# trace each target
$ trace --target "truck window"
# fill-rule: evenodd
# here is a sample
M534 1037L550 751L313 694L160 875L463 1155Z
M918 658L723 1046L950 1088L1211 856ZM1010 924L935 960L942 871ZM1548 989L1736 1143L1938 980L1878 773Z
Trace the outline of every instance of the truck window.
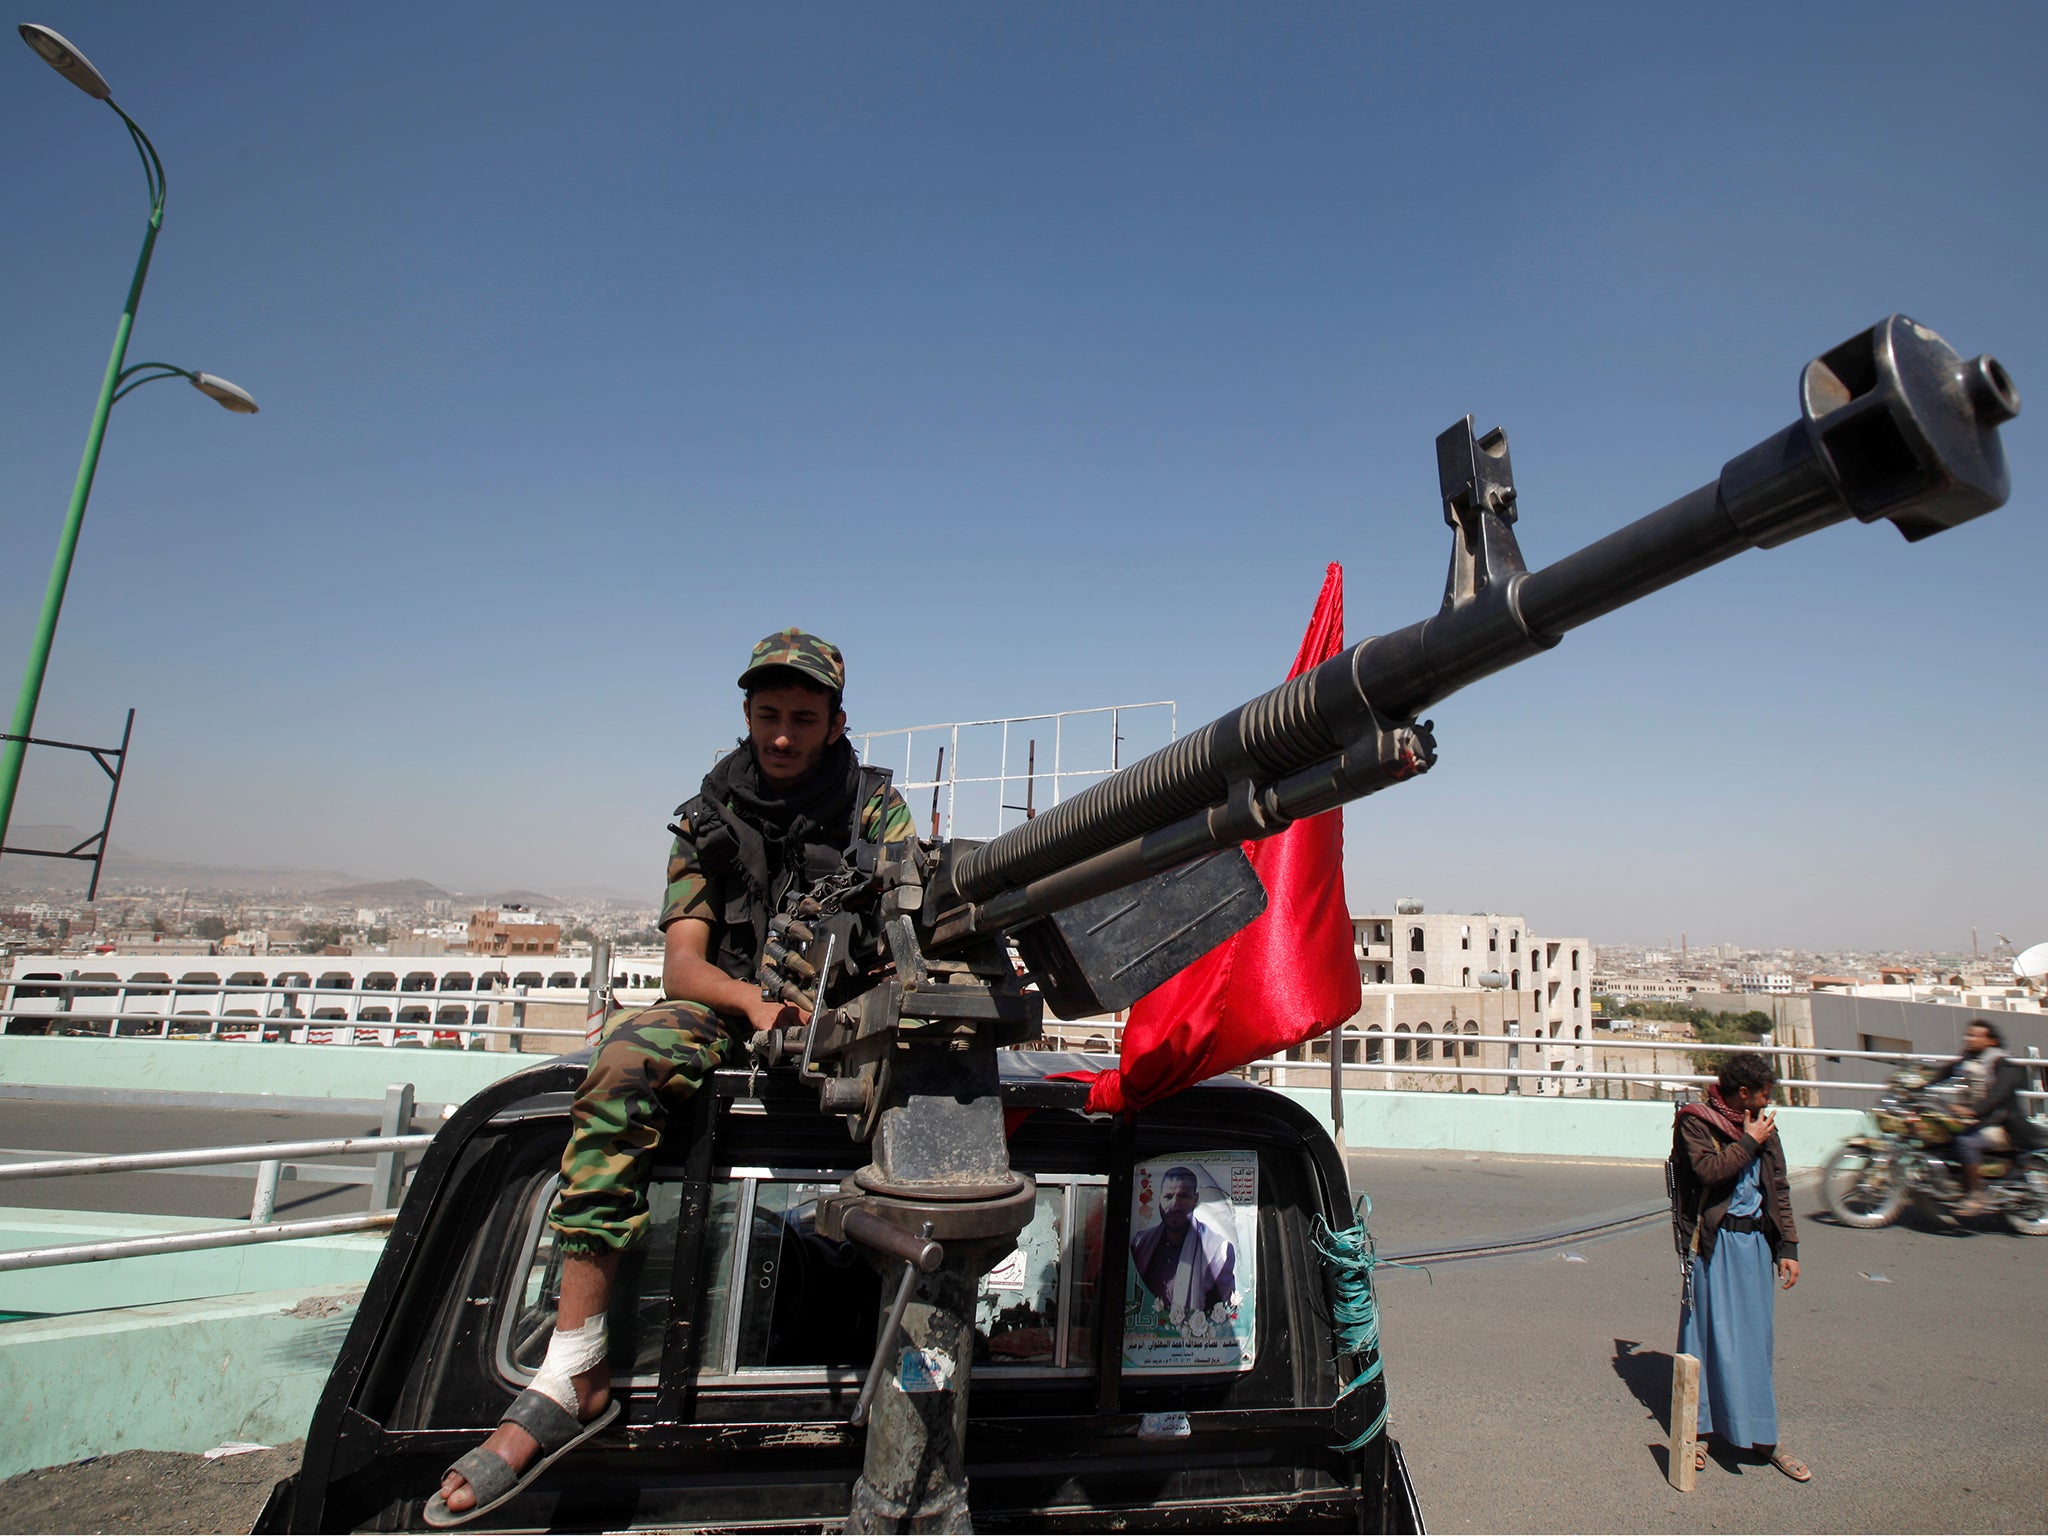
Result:
M653 1181L648 1188L651 1228L647 1239L622 1258L608 1320L611 1365L616 1385L650 1387L657 1385L662 1345L670 1308L681 1186L675 1182ZM537 1180L529 1199L527 1262L516 1305L508 1309L498 1352L499 1371L517 1386L527 1385L543 1360L559 1302L561 1256L544 1216L558 1179L552 1170Z
M975 1319L975 1364L1057 1366L1063 1245L1066 1230L1064 1189L1056 1185L1040 1185L1031 1222L1019 1235L1017 1248L982 1279Z
M704 1383L858 1381L869 1364L883 1301L883 1279L855 1246L829 1241L816 1231L816 1201L839 1186L831 1173L741 1168L721 1171L714 1179L704 1238L702 1282L695 1290L699 1308L698 1378ZM976 1307L975 1375L1090 1375L1094 1368L1092 1321L1097 1303L1107 1181L1097 1175L1041 1176L1034 1215L1013 1254L983 1279ZM609 1321L614 1377L620 1386L655 1387L674 1278L681 1186L658 1177L649 1187L652 1231L622 1264ZM523 1284L516 1305L507 1308L497 1352L500 1374L515 1387L528 1381L544 1355L559 1292L560 1256L544 1213L556 1181L549 1173L531 1193Z
M837 1190L837 1181L813 1183L762 1179L749 1181L753 1196L743 1255L714 1255L721 1269L738 1259L738 1320L722 1373L826 1367L866 1367L872 1354L881 1278L853 1244L830 1242L815 1231L816 1200ZM700 1366L700 1376L717 1367L707 1359Z

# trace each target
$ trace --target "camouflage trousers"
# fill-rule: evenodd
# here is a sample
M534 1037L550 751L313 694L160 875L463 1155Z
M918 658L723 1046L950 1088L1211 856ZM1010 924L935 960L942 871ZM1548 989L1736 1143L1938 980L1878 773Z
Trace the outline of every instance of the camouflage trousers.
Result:
M562 1158L561 1182L547 1219L564 1253L620 1251L641 1242L650 1226L646 1187L652 1158L670 1111L688 1099L733 1051L733 1042L715 1013L701 1004L668 1000L649 1007L618 1012L608 1022L571 1109L571 1134Z

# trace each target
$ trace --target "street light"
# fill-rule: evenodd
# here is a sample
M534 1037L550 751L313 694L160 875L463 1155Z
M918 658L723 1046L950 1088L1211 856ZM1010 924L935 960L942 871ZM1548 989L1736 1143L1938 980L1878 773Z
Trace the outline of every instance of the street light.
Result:
M188 370L166 363L150 362L130 366L122 371L114 397L116 402L143 384L170 377L184 378L196 389L228 410L237 414L253 415L258 413L259 407L250 393L232 382L216 375Z
M17 26L22 39L51 67L91 98L105 102L122 120L141 157L151 203L150 216L92 420L7 739L0 741L0 847L4 845L56 628L111 408L115 401L143 383L179 376L227 409L240 414L256 414L257 404L246 391L222 378L157 362L124 368L125 353L165 207L166 181L162 161L141 128L113 101L109 83L71 43L49 27L26 23Z
M57 71L87 94L97 100L110 101L111 91L103 76L57 32L41 25L24 23L17 28L26 42Z

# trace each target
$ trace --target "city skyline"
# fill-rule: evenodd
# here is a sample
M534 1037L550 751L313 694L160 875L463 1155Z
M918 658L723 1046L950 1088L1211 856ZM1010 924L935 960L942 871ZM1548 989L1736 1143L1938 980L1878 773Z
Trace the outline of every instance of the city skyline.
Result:
M496 887L430 880L415 874L372 877L340 870L226 869L202 865L150 867L116 843L98 906L103 913L162 905L174 898L195 899L198 910L216 911L241 906L280 910L292 906L382 905L395 911L412 910L431 891L435 899L464 903L520 902L568 912L598 907L631 908L650 921L659 910L658 900L622 888L570 886L545 891L528 882ZM1990 928L1968 933L1968 943L1952 935L1889 943L1867 939L1839 945L1801 944L1779 936L1708 934L1680 928L1659 936L1631 933L1586 935L1606 954L1651 955L1664 950L1672 960L1688 953L1702 964L1749 955L1961 956L1972 950L1989 962L2002 946L2009 958L2033 941ZM82 911L83 872L77 872L71 890L38 884L34 871L54 871L55 864L23 862L0 867L0 911L38 906ZM1417 900L1409 894L1362 900L1348 891L1353 917L1394 911L1397 904ZM1444 914L1482 916L1522 911L1501 902L1468 906L1454 903L1422 910ZM1546 935L1583 931L1524 912L1535 933ZM25 829L29 833L66 833L76 829L50 827ZM126 872L149 868L149 880Z
M41 16L89 55L166 157L170 204L130 354L221 371L264 402L247 422L166 389L116 409L37 731L97 743L139 709L114 840L156 860L343 868L475 888L657 890L671 811L740 726L734 675L756 637L797 621L845 647L854 730L1172 697L1185 731L1281 680L1329 559L1346 565L1351 640L1433 611L1449 542L1436 497L1433 437L1465 412L1512 435L1528 560L1542 565L1693 487L1792 416L1801 364L1896 309L2008 364L2023 395L2048 376L2048 307L2032 271L2044 214L2024 195L2048 138L2027 71L2048 33L2038 9L1790 11L1391 14L1309 5L1275 16L1213 6L754 15L622 5L574 41L537 5L234 13L65 2ZM2048 735L2039 710L2042 408L2005 428L2016 493L2005 510L1921 545L1854 524L1702 574L1439 706L1439 767L1347 813L1352 895L1521 911L1555 932L1754 937L1823 949L2048 937L2048 830L2029 818ZM0 132L22 145L0 226L0 272L36 300L9 315L0 670L20 665L144 210L118 124L16 44L0 62ZM32 756L16 820L95 824L92 781Z

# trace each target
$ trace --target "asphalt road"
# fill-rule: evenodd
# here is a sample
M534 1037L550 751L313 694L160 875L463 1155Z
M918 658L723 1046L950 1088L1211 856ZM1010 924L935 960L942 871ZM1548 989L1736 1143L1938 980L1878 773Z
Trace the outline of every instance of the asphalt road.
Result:
M108 1106L0 1099L0 1164L59 1153L117 1154L377 1134L377 1114L336 1115L265 1111ZM253 1164L238 1172L143 1172L0 1181L0 1207L131 1212L246 1219L250 1213L254 1181ZM275 1211L278 1219L308 1219L358 1213L368 1208L366 1185L287 1180L279 1185ZM356 1154L308 1161L335 1168L369 1168L370 1157ZM435 1124L416 1117L414 1131L434 1130ZM409 1155L408 1167L417 1165L419 1151Z
M1803 1271L1798 1287L1777 1297L1777 1385L1783 1446L1813 1467L1814 1481L1799 1486L1769 1467L1710 1464L1689 1496L1665 1480L1670 1361L1677 1328L1678 1270L1667 1223L1520 1258L1431 1264L1428 1272L1383 1268L1378 1281L1393 1420L1432 1531L2046 1531L2048 1522L2048 1243L1985 1221L1963 1230L1917 1220L1874 1233L1830 1226L1809 1181L1795 1187ZM1540 1229L1662 1199L1661 1166L1380 1152L1352 1158L1354 1186L1372 1194L1374 1232L1383 1253Z

